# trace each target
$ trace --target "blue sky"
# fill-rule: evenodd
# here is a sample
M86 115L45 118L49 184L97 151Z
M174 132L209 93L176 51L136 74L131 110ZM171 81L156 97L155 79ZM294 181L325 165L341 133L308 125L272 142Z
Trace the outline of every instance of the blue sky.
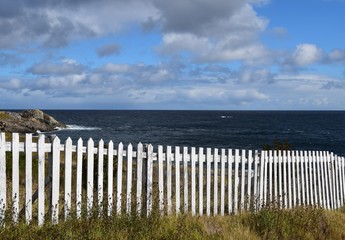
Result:
M345 0L336 0L271 1L267 0L126 0L58 0L35 0L31 1L17 0L0 0L0 109L24 109L29 108L52 109L154 109L257 110L345 110L345 30Z

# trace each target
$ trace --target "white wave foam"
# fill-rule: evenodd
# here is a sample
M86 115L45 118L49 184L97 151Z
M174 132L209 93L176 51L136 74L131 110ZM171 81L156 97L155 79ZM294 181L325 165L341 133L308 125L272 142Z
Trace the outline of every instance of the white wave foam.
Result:
M222 115L221 118L232 118L232 116L230 116Z
M89 131L96 130L101 130L101 128L95 127L90 127L75 125L67 125L67 130L85 130Z

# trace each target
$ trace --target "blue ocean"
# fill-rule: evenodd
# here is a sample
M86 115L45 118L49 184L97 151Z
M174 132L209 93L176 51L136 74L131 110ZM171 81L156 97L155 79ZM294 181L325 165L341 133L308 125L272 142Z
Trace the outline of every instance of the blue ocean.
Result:
M90 138L107 141L111 140L117 145L120 141L124 144L150 143L157 147L157 145L170 146L204 147L261 150L265 144L271 144L276 140L288 142L293 150L321 150L330 151L345 157L345 111L339 111L165 111L125 110L44 110L58 120L68 125L69 128L53 132L63 140L70 136L74 141L81 137L85 141Z

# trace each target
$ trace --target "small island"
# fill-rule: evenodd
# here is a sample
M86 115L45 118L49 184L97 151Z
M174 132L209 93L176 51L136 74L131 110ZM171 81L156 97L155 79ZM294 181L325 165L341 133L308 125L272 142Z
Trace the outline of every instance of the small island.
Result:
M9 132L24 133L28 133L47 132L63 128L66 128L66 125L58 121L51 116L47 114L40 110L27 110L22 112L16 112L0 111L0 132Z

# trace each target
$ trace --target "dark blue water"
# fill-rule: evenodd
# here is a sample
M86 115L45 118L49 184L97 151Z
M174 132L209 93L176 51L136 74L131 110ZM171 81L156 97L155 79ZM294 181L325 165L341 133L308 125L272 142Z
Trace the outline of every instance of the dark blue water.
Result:
M113 140L115 144L122 142L126 145L130 143L135 144L139 142L146 143L151 143L155 146L160 145L228 148L251 149L262 149L265 144L272 144L274 140L288 141L294 150L324 150L331 151L339 155L345 156L345 112L327 111L318 112L314 111L217 111L138 111L68 110L47 110L46 112L60 121L70 125L70 129L53 132L64 140L69 137L76 141L80 136L85 140L91 137L96 141L102 139L106 141Z

